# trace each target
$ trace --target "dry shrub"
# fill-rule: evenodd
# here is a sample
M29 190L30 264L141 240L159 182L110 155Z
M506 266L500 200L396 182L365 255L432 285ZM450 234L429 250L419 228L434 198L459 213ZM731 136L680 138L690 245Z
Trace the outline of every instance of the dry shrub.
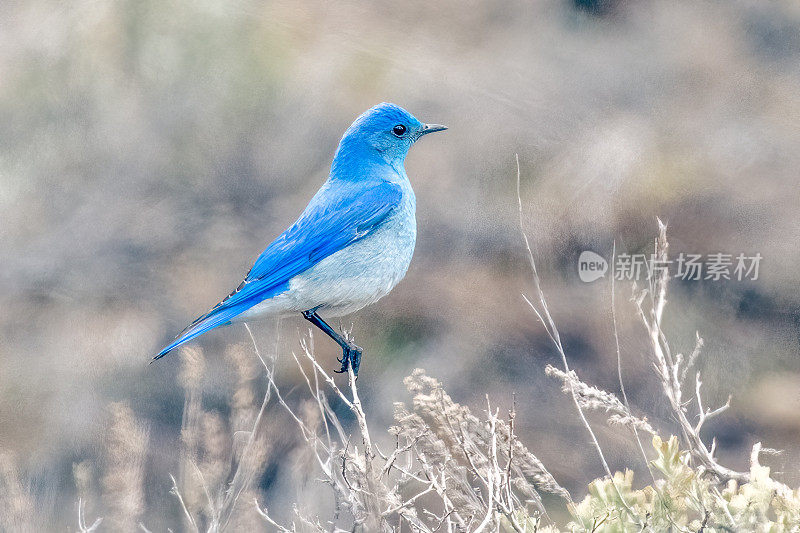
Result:
M119 402L108 405L109 426L105 436L105 469L101 481L103 497L107 512L107 521L110 528L121 533L139 531L139 523L145 511L144 478L145 458L148 450L149 438L148 429L136 419L132 410L127 404Z
M19 471L14 457L10 454L0 450L0 531L11 531L24 533L40 531L36 526L35 502Z

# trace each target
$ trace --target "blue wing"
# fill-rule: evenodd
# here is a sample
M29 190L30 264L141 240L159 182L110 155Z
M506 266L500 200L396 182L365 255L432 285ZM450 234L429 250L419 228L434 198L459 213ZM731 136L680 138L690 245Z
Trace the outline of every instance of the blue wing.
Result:
M161 358L172 350L211 329L225 324L254 305L287 289L291 278L309 269L323 259L346 247L369 234L378 227L401 201L402 191L398 185L383 181L367 187L362 183L338 181L327 182L314 197L298 220L266 248L237 289L207 313L196 320L153 359Z

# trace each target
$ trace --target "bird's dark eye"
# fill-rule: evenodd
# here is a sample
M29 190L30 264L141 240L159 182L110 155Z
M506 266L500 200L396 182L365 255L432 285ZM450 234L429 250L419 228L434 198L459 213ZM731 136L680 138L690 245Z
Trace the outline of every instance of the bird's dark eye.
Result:
M398 124L393 127L392 131L397 137L401 137L406 131L406 127L402 124Z

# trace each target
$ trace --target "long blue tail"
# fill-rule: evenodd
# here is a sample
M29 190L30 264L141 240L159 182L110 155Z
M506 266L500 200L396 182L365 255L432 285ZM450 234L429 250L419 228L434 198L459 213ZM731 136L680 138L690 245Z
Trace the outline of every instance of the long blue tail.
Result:
M212 329L226 324L236 316L248 309L253 304L250 302L244 302L244 303L226 308L213 310L207 314L200 317L183 331L176 339L157 354L153 359L153 361L160 359L176 348Z
M287 290L289 285L288 281L276 285L266 286L258 280L251 282L245 280L229 295L208 312L197 319L185 329L172 343L167 346L152 359L154 361L163 357L176 348L210 330L228 323L235 317L259 302L272 297Z

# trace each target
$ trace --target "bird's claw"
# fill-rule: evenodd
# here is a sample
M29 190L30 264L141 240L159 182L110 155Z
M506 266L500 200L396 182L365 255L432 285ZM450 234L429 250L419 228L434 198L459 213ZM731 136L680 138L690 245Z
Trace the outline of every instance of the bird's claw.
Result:
M360 361L362 353L362 348L352 345L347 347L343 348L343 355L341 359L336 358L341 364L341 369L333 371L336 373L346 373L351 366L354 374L357 378L360 365Z

